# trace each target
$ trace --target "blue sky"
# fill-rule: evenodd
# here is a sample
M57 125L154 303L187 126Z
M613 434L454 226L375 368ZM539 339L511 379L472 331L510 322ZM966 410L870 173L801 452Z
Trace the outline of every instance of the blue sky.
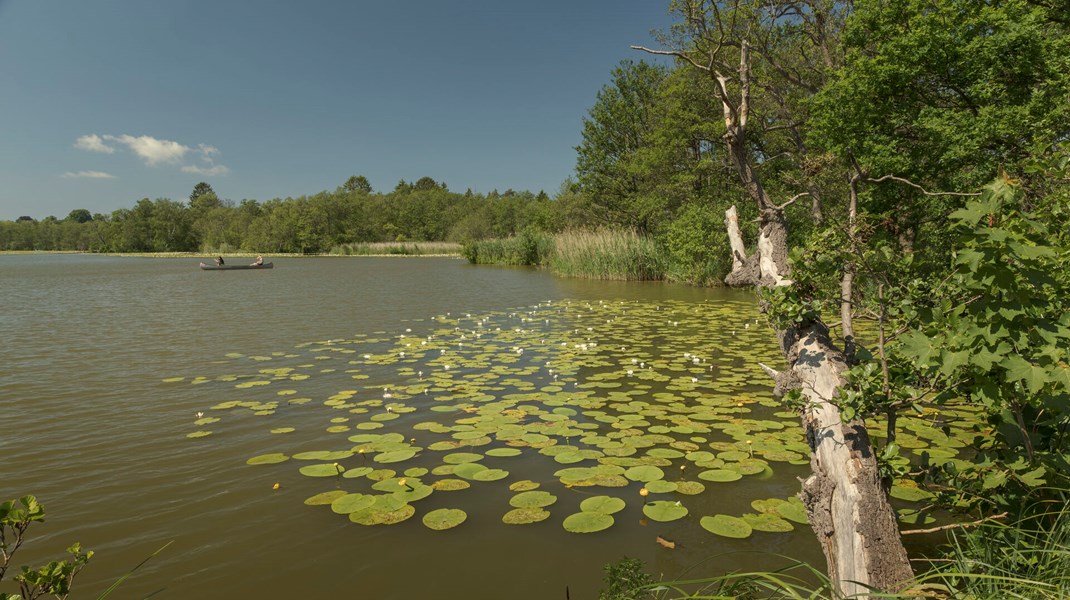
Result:
M582 119L619 60L644 58L630 44L652 45L651 31L669 26L668 0L394 0L281 0L0 0L0 219L63 217L76 207L104 213L130 206L143 197L185 200L196 183L207 180L221 197L235 201L305 195L336 188L352 175L365 174L377 191L390 191L398 181L430 176L458 191L544 190L553 195L573 170Z

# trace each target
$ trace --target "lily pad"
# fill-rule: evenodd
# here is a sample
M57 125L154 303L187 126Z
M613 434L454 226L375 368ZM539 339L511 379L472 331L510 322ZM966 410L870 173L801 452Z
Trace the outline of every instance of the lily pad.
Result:
M405 461L415 456L417 451L409 449L390 452L385 452L375 456L374 461L380 463L392 463Z
M304 502L305 505L330 505L337 499L348 494L343 490L333 490L320 493L308 498Z
M299 472L304 475L312 477L328 477L341 475L346 470L343 466L337 463L323 463L321 464L307 465L300 468Z
M749 537L752 532L752 527L742 518L721 514L711 516L705 516L700 519L700 525L709 532L725 537L732 538L741 539Z
M256 456L251 458L246 461L246 464L251 465L276 464L287 461L290 457L281 453L272 453Z
M518 508L511 510L504 515L502 519L503 523L511 525L515 525L528 524L542 521L550 517L550 512L538 507L531 508Z
M664 473L661 469L655 466L645 465L632 467L623 474L628 479L632 481L647 482L663 479Z
M655 521L664 522L673 521L682 518L688 514L688 509L679 502L667 501L656 501L647 503L643 507L643 513L649 518Z
M715 482L729 482L738 480L742 478L742 476L738 471L723 469L712 469L698 473L698 478L708 481Z
M592 533L604 530L612 526L614 522L614 518L607 514L596 512L589 512L585 511L569 515L563 522L564 529L570 532L577 533Z
M541 486L539 483L529 480L522 480L510 484L509 489L515 492L520 492L532 490L536 489Z
M619 498L602 495L590 497L580 503L580 510L586 512L593 512L607 514L613 514L624 509L626 505L625 501Z
M331 504L332 511L338 514L348 514L371 507L375 502L376 496L357 493L346 494L334 500Z
M429 529L439 531L453 528L466 521L467 515L463 510L446 508L441 508L431 511L423 516L422 521Z
M557 501L557 497L545 491L526 491L513 496L510 500L510 505L517 508L540 508L552 505Z

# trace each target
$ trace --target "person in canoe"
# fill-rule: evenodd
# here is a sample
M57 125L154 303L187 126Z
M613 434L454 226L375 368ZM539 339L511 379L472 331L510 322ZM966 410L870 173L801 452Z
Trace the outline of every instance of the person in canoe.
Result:
M225 262L222 256L218 256L214 261L217 266L224 266Z
M253 262L251 266L255 266L259 267L264 265L263 256L258 254L256 258L254 264Z

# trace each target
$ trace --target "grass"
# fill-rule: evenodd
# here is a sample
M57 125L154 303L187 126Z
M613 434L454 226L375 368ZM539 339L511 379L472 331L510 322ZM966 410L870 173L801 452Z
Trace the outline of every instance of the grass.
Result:
M358 256L387 256L392 255L415 256L457 256L461 254L462 246L456 243L442 242L382 242L380 243L356 243L344 244L333 247L329 253L331 255Z

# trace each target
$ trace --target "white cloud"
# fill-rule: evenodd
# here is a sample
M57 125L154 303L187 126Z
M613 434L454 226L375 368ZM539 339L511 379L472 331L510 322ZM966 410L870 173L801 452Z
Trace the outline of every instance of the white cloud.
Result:
M180 168L184 172L198 174L208 176L212 176L221 175L229 173L229 168L223 165L216 165L212 165L207 167L203 167L195 165L187 165Z
M103 179L114 179L115 176L105 172L97 171L80 171L76 172L66 172L60 177L67 178L80 178Z
M123 144L145 161L148 166L154 166L164 163L178 163L191 148L175 141L159 139L149 136L140 136L136 137L124 134L119 136L105 135L103 139Z
M112 154L117 150L111 143L125 146L144 161L145 165L154 167L164 164L181 164L188 153L197 153L202 164L184 165L180 168L184 172L208 176L223 175L230 172L229 168L215 163L215 157L221 155L220 150L213 146L201 143L195 149L179 142L144 135L140 136L103 134L105 135L89 134L78 137L73 147L83 150ZM80 177L113 178L110 174L93 171L82 171L77 173L67 172L62 177Z
M102 137L95 134L84 135L79 137L74 144L75 148L88 151L105 153L110 154L114 153L115 149L105 144Z
M201 160L206 165L185 165L180 169L184 172L198 174L206 176L210 176L223 175L229 173L229 168L223 165L216 165L213 156L221 154L218 148L205 144L198 144L198 148Z

